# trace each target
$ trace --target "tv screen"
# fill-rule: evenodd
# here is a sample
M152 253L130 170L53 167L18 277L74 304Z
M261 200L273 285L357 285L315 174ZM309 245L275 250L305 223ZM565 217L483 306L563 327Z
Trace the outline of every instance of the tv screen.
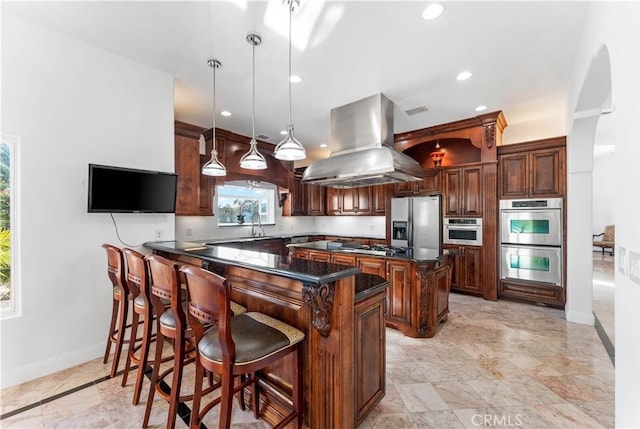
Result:
M113 213L175 213L177 182L177 174L156 171L142 170L103 165L89 164L88 189L88 212Z

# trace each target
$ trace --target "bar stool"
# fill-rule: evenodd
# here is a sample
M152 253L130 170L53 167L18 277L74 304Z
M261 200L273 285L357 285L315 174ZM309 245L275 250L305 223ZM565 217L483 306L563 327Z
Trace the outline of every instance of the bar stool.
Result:
M150 345L156 339L152 332L154 318L150 298L148 275L148 268L143 255L136 251L128 248L123 248L122 251L127 265L126 280L133 299L132 328L129 343L130 344L123 374L122 387L126 385L132 362L138 365L132 404L137 405L139 401L145 372L147 368ZM142 335L139 344L136 342L137 328L141 317L142 321Z
M111 378L116 376L122 348L124 343L129 343L129 339L125 339L125 331L128 326L127 322L129 303L132 299L125 277L123 256L121 250L117 247L106 243L101 246L106 250L107 258L108 276L112 284L112 312L106 348L103 363L106 364L108 360L112 344L115 345L114 355L110 373Z
M295 420L295 427L301 428L303 422L302 363L301 346L305 336L300 330L259 312L249 312L231 317L230 288L225 278L195 266L184 266L179 269L184 274L188 292L188 319L197 343L196 370L190 425L191 429L199 429L202 418L217 404L221 404L218 428L230 428L233 395L252 385L252 397L254 417L259 418L259 371L290 354L293 358L292 397L292 411L281 420L274 428L280 428ZM205 370L212 372L220 377L220 382L214 387L221 386L221 394L200 409L202 396L206 394L202 389L202 380ZM239 384L235 386L235 378L239 375L243 376Z
M182 294L182 276L178 269L180 265L159 255L152 254L144 257L148 270L149 275L148 288L152 311L156 318L156 350L151 378L151 383L142 426L147 428L155 393L157 393L170 403L167 421L167 429L174 429L179 402L191 401L194 395L186 395L180 396L183 369L187 365L195 361L195 341L193 337L193 332L188 326L184 309L187 302L181 298L187 294ZM163 347L165 340L173 343L173 366L160 373L160 364L162 360ZM166 392L162 387L165 381L170 375L172 379L170 391ZM246 308L234 303L234 312L239 313L246 312ZM210 385L205 392L210 392L215 388L212 377L209 377Z

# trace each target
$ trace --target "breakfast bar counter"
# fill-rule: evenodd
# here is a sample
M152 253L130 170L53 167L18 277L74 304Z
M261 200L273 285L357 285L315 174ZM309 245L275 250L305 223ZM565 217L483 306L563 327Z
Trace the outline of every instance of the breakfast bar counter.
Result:
M380 276L361 272L360 268L303 259L244 248L240 249L223 245L205 245L196 242L164 241L144 243L145 247L158 254L180 262L201 266L226 278L232 289L231 298L251 311L259 311L292 325L303 331L306 336L304 348L305 426L314 429L337 428L355 428L385 395L385 290L390 283ZM292 362L286 359L281 363L268 368L264 373L266 381L260 384L260 407L263 418L273 424L288 411L291 392L290 367Z

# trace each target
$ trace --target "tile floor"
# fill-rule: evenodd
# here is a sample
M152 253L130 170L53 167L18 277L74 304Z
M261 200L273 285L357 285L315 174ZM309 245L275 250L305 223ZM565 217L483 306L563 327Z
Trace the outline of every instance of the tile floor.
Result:
M387 379L386 396L359 427L365 429L514 427L531 428L614 428L614 368L594 327L565 322L562 310L505 301L492 302L452 293L449 319L432 339L414 339L405 337L393 330L387 329ZM121 377L108 379L109 367L98 359L62 372L0 391L2 428L140 428L145 405L131 406L132 379L125 388L120 387ZM240 411L234 403L234 429L261 429L269 426L253 419L252 414ZM154 404L150 427L164 427L167 405L158 399ZM204 422L208 428L216 428L216 416L213 411ZM8 417L11 412L33 404L31 408ZM74 389L78 390L55 399L55 395ZM188 427L183 421L178 420L177 428Z

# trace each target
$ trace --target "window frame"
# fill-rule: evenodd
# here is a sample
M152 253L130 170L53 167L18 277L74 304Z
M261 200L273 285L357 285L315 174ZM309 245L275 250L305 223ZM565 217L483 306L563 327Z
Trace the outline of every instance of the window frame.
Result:
M18 175L20 156L20 138L16 136L0 134L0 143L7 144L10 146L10 173L9 177L10 187L10 205L9 214L10 218L11 246L10 254L11 258L11 295L10 304L4 304L0 305L0 319L4 320L21 316L22 312L19 273L19 220L19 182Z

